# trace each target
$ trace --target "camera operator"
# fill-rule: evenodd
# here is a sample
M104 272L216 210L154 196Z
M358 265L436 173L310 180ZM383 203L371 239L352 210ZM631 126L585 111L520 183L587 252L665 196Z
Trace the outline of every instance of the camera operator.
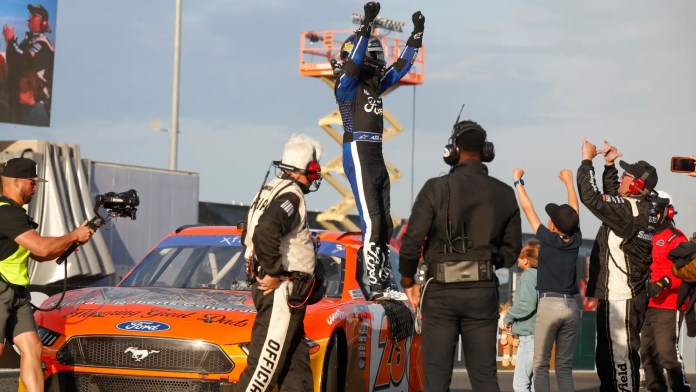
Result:
M649 279L653 236L655 229L656 213L650 201L650 195L659 180L654 167L642 160L630 165L623 161L618 162L625 171L619 178L614 162L621 155L614 146L605 141L604 154L603 192L599 191L594 175L592 159L601 152L583 137L582 152L582 162L577 173L578 188L581 201L602 223L597 234L591 255L589 277L586 296L598 299L597 321L596 369L601 382L600 391L630 390L639 391L640 343L640 333L645 317L648 299L646 288Z
M42 344L36 331L29 295L26 287L29 283L27 261L29 257L38 262L50 261L59 257L64 250L74 243L85 243L90 239L94 231L86 226L86 222L75 230L61 237L42 237L35 229L39 226L27 214L22 206L30 202L37 188L37 183L46 181L37 177L36 162L27 158L13 158L6 162L1 177L2 193L0 203L0 337L10 336L20 351L20 377L27 391L44 391L44 382L41 367L41 356ZM0 343L0 355L5 347Z
M315 249L308 227L304 195L318 188L321 180L321 169L318 162L323 149L317 140L305 135L293 135L285 145L281 162L273 162L282 174L263 186L250 205L243 240L245 247L245 257L256 279L252 285L252 295L257 314L254 322L247 364L236 387L236 391L270 391L277 385L280 390L313 391L313 380L309 357L309 349L303 338L305 334L304 323L308 293L304 292L303 278L314 273L316 261Z
M673 218L676 213L672 205L670 196L666 192L658 191L658 197L654 201L658 217L655 234L653 240L651 272L648 290L650 297L641 334L641 346L640 351L641 361L645 376L645 388L651 391L668 391L668 385L663 374L666 369L670 390L677 392L690 391L690 386L687 380L682 358L678 347L684 307L678 305L677 296L682 281L672 273L672 263L667 254L681 243L688 241L687 237L675 227Z
M514 264L521 249L521 225L519 208L512 187L488 175L488 168L481 162L490 162L494 156L493 144L486 140L486 131L478 124L469 120L455 123L449 144L445 148L444 161L452 166L449 174L428 180L421 190L413 206L408 228L403 239L400 255L401 282L412 305L418 308L420 287L415 285L414 278L422 251L427 268L428 280L423 289L422 302L422 314L424 390L431 392L448 391L451 382L455 347L460 336L467 370L474 391L499 391L497 379L496 360L498 309L498 291L494 268L510 267Z

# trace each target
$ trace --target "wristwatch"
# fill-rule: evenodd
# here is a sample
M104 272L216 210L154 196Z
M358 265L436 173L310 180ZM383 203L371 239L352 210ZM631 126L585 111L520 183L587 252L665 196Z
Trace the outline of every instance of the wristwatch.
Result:
M522 178L519 179L515 181L514 180L513 187L516 187L518 183L519 184L524 186L525 184Z
M401 285L404 289L407 289L413 287L416 283L414 279L412 278L406 277L402 277L400 281Z

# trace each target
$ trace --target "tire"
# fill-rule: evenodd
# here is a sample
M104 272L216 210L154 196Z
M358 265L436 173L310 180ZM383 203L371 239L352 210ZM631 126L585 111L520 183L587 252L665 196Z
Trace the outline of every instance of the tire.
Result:
M338 341L337 337L333 336L328 346L323 366L322 389L321 387L322 392L344 392L344 385L341 385L341 380L343 379L342 374L343 369L339 366L340 364Z

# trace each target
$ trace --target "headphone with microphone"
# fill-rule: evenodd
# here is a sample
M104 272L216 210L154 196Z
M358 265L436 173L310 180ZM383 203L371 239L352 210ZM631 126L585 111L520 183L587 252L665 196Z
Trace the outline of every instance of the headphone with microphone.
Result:
M464 105L462 105L462 108L453 127L452 133L449 139L449 143L444 147L443 154L443 160L450 166L454 166L459 162L460 150L457 144L457 139L465 133L473 131L483 132L485 135L485 130L476 122L468 120L459 121ZM485 140L484 145L481 151L481 158L482 162L491 162L495 156L495 149L493 143Z
M646 196L651 192L645 189L645 181L654 171L655 173L655 168L651 168L646 170L640 178L634 178L629 185L629 190L632 195L636 196L641 195Z

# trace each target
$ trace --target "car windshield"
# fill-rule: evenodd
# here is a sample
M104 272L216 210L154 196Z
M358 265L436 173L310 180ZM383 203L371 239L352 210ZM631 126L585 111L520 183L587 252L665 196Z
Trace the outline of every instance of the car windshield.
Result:
M246 274L246 263L243 257L243 247L239 236L208 235L185 236L181 235L167 238L148 254L119 285L123 287L155 287L216 289L245 291L250 289ZM345 250L341 244L331 243L321 243L318 259L327 275L327 297L340 297L343 288L345 257Z

